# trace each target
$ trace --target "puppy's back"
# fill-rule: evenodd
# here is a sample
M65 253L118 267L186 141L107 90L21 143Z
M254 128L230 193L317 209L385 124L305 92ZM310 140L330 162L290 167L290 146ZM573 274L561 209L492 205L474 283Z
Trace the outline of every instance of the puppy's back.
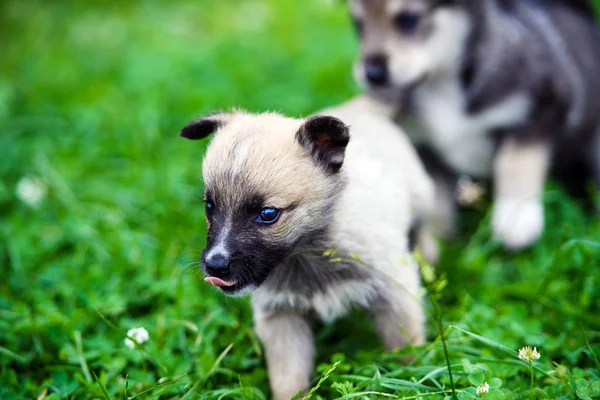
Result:
M425 220L433 207L433 183L427 174L412 145L401 129L391 121L391 114L376 103L371 103L363 98L326 110L320 114L336 116L350 126L351 139L347 148L344 168L348 181L347 186L337 204L336 221L337 234L343 237L341 242L354 245L353 251L359 254L389 255L396 258L405 255L408 250L408 233L415 222ZM374 232L367 241L363 232Z

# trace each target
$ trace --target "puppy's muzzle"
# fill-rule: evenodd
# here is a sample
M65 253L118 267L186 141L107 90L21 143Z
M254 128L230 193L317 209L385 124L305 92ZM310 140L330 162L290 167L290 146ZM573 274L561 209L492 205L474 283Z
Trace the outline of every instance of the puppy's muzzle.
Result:
M366 79L371 85L378 86L386 86L389 82L389 74L387 58L383 55L372 55L374 56L369 56L364 59L365 75Z
M207 275L205 281L215 286L223 288L232 286L236 283L231 280L231 270L230 266L231 262L230 257L220 253L212 255L205 258L204 265Z
M230 260L227 256L220 254L216 254L206 259L205 262L206 269L209 274L216 277L223 278L228 276L230 272Z

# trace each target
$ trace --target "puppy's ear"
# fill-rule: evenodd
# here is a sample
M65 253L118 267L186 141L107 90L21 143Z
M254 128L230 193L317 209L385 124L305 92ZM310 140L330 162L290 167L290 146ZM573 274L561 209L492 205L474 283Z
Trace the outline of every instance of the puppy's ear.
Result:
M187 125L181 130L180 135L181 137L193 140L203 139L223 126L227 123L231 115L228 113L218 111L209 114L193 121Z
M346 146L350 140L349 127L340 120L334 117L317 115L310 118L302 125L296 134L296 138L303 147L307 153L311 155L315 163L329 173L334 173L338 172L342 165L344 160Z

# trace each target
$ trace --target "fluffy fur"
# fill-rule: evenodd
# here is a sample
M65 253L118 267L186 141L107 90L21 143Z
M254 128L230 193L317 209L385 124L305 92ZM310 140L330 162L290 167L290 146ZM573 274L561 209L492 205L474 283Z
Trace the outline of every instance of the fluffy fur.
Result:
M493 177L496 186L493 231L508 248L518 249L532 244L543 232L542 188L549 171L554 169L558 176L567 178L572 187L581 187L585 179L594 178L600 185L600 100L595 94L600 91L600 37L585 1L505 0L352 0L350 6L361 36L361 56L355 67L356 76L374 95L399 108L405 116L412 113L420 126L413 138L417 144L430 147L445 166L458 173L480 178ZM386 60L377 66L376 80L367 80L369 64L373 59ZM511 163L522 168L509 167Z
M393 123L385 118L387 111L362 97L352 102L323 112L326 116L317 116L304 120L290 119L274 113L256 115L240 112L214 114L195 121L182 130L182 136L197 140L216 130L203 162L203 173L207 198L210 202L208 243L202 257L203 266L217 253L229 260L230 268L224 278L233 285L221 288L228 294L252 293L255 329L264 346L274 399L288 399L309 385L313 368L314 344L310 321L314 316L328 323L356 307L370 311L384 346L390 349L421 343L425 340L424 317L419 293L420 283L419 271L409 248L409 232L426 221L433 204L433 186L410 143ZM266 206L282 210L278 220L270 225L257 224L256 210Z

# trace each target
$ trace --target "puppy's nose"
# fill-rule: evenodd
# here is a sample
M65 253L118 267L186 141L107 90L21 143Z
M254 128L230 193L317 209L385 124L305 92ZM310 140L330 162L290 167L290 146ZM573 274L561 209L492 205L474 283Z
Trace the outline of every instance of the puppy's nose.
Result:
M368 82L374 85L384 85L388 82L389 78L387 63L387 58L382 55L367 56L364 61L365 67L365 72L366 78Z
M222 278L227 276L230 271L230 262L229 258L222 254L216 254L207 258L205 262L206 270L210 275Z

